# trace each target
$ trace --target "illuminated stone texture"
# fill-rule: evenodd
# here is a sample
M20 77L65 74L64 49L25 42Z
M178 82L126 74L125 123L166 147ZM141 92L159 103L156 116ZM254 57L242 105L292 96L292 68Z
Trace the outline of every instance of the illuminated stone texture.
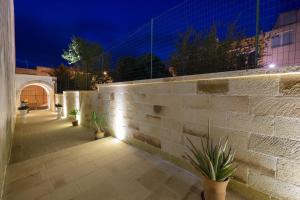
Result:
M280 86L279 84L280 89L279 92L285 96L300 96L300 81L298 76L288 75L290 76L282 76L280 80Z
M300 73L288 74L277 73L271 74L267 71L261 70L244 71L190 76L112 84L108 85L99 85L98 92L80 92L80 97L87 99L80 102L80 105L92 110L105 111L109 114L111 129L115 136L119 138L171 161L180 166L185 166L182 156L186 151L187 137L198 146L200 146L200 138L205 136L210 129L211 137L216 140L220 137L229 137L230 143L237 152L236 161L240 167L236 174L236 183L231 188L237 187L250 199L268 199L272 198L292 200L299 200L298 192L300 188L297 174L298 170L293 169L300 159L299 121L300 117L300 100L297 93L300 77ZM88 118L82 118L83 123L88 124ZM277 72L284 72L289 69L284 69ZM258 75L247 75L252 73L258 73ZM115 98L110 98L113 92ZM290 68L297 71L299 68Z
M225 80L202 80L197 82L197 85L198 93L207 93L212 94L217 93L226 94L228 92L229 88L228 80L224 79Z

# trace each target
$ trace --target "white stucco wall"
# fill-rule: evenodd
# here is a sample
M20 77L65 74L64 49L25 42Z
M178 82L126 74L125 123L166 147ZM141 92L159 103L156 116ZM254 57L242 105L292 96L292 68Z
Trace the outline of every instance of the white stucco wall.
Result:
M20 97L22 89L30 85L35 85L43 87L46 91L48 95L48 106L51 111L54 111L54 101L55 87L56 77L46 76L31 75L21 74L16 74L15 76L16 96L16 106L19 106L20 104Z
M4 183L6 171L6 168L9 162L11 143L13 135L15 118L15 105L11 103L15 100L14 85L15 63L15 49L14 26L14 13L13 0L0 0L0 95L0 160L0 198L1 200L2 192L4 187Z

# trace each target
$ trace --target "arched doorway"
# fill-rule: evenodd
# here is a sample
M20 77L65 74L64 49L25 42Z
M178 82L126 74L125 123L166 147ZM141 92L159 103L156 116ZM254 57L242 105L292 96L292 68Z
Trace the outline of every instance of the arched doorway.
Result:
M20 101L26 101L31 111L32 110L40 110L47 109L49 108L48 103L49 95L46 89L38 85L28 85L22 89L20 97Z

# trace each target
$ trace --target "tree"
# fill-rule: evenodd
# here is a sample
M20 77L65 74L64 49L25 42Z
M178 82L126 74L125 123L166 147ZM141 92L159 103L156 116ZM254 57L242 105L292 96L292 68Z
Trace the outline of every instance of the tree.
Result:
M138 80L147 79L151 78L151 56L150 54L146 54L136 58L128 56L129 57L124 57L119 59L117 63L117 81L127 81ZM152 78L158 78L163 77L167 75L167 71L164 64L160 59L159 57L153 55L152 60L153 58L152 64L153 62L152 71Z
M58 68L54 69L54 72L50 75L57 77L57 91L58 93L62 93L64 90L68 90L69 86L69 79L70 77L67 69L65 65L63 64L61 64Z
M137 58L137 68L139 72L142 72L140 78L143 79L151 78L151 54L146 54ZM160 58L154 55L152 57L152 78L158 78L165 77L167 74L166 66L165 65L161 60Z
M101 47L98 43L88 41L83 39L79 37L73 37L70 44L69 43L68 49L66 52L64 49L62 56L70 65L75 65L80 67L82 71L86 72L90 72L95 71L96 67L101 65L100 64L100 58L103 53L103 49Z
M119 59L117 63L117 81L128 81L135 80L135 76L133 72L135 70L133 70L136 66L136 59L132 57L123 57Z
M171 67L175 68L178 75L186 75L204 73L216 72L234 70L240 69L244 69L252 67L248 65L252 62L246 62L249 58L249 51L253 45L242 38L242 34L238 33L235 28L235 25L230 25L228 29L226 36L223 40L219 40L216 26L212 26L208 33L199 32L194 29L190 29L181 35L178 43L176 46L176 50L171 57Z

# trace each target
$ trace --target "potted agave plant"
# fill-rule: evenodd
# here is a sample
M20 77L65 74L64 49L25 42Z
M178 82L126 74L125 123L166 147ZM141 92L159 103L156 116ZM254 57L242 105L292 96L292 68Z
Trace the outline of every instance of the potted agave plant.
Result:
M228 145L228 137L225 141L220 138L218 143L214 145L212 140L208 134L207 138L201 138L201 144L202 148L199 149L187 138L189 144L187 147L191 154L186 153L186 157L190 162L194 168L202 174L204 178L203 184L204 190L204 196L202 193L202 200L225 200L226 196L226 190L228 183L232 177L237 167L233 163L235 152Z
M73 118L72 123L72 124L75 128L75 126L78 126L78 122L77 117L79 114L79 110L78 109L74 109L68 114Z
M61 119L62 113L62 107L64 107L60 104L55 104L56 109L57 113L57 119Z
M107 126L107 117L105 113L97 113L93 111L91 114L91 119L93 122L96 129L95 132L95 140L101 139L101 138L105 137L105 133Z

